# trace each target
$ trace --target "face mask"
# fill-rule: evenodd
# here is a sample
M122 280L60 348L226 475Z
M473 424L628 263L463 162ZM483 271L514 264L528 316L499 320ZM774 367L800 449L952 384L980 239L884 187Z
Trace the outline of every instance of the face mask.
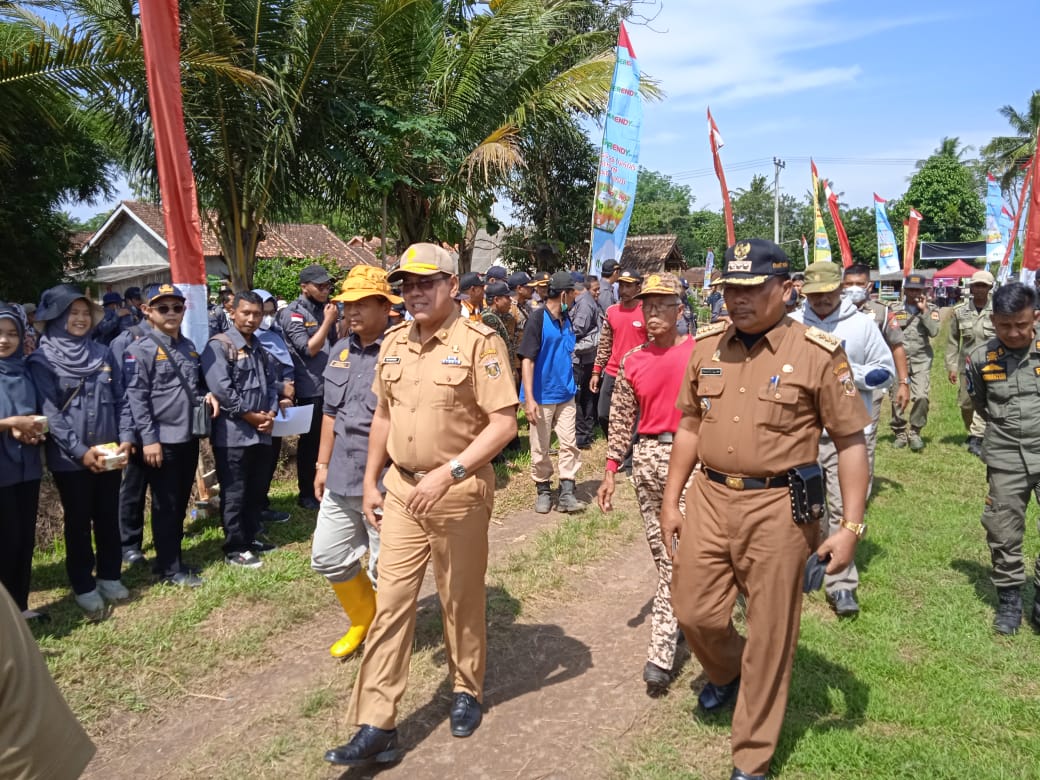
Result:
M867 294L866 289L861 286L850 286L843 289L842 294L842 298L849 301L853 304L857 306L866 300Z
M274 315L264 315L261 321L260 328L264 330L270 330L274 323Z
M561 311L565 312L567 311L569 307L567 303L562 303L561 306Z

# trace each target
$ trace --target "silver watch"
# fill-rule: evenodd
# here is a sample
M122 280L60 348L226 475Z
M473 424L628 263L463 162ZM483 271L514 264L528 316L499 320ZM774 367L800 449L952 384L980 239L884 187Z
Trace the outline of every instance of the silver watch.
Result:
M451 459L449 463L450 474L454 480L458 481L466 478L467 474L467 471L464 465L457 459Z

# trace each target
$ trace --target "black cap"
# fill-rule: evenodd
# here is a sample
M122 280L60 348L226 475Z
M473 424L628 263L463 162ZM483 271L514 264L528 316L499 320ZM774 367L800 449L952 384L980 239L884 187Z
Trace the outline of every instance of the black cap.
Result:
M110 304L120 304L123 300L122 296L117 292L106 292L102 299L102 305L107 306Z
M602 265L602 270L601 272L603 276L611 276L620 266L619 261L612 259L607 259Z
M550 291L550 295L555 295L561 292L566 291L574 290L575 284L570 272L564 271L560 271L553 274L550 279L549 285Z
M774 276L786 277L789 273L789 259L780 246L771 241L762 239L750 239L737 242L726 250L723 270L718 283L751 286L762 284Z
M620 274L619 278L619 282L641 283L643 281L643 277L641 273L638 269L631 268L627 269L623 269Z
M312 264L301 270L299 274L299 283L302 284L306 283L321 284L333 281L333 277L328 272L326 268L318 264Z
M486 299L489 301L496 297L503 296L509 296L510 292L510 287L503 281L495 280L490 282L486 285L485 292Z
M476 272L468 272L461 275L459 282L459 291L462 292L466 291L475 286L484 286L485 283L480 274Z
M485 276L488 281L495 279L502 281L506 281L507 277L507 270L505 267L498 265L492 265L486 272Z
M509 275L506 279L508 286L513 290L520 286L526 286L531 284L531 278L525 271L519 271Z
M145 291L145 298L148 305L152 305L153 302L163 297L175 297L185 301L185 296L173 285L169 283L157 283L148 286Z
M141 299L142 297L141 289L135 285L131 287L127 288L124 294L124 299L128 300L133 299Z
M550 274L546 271L539 271L534 274L530 284L533 286L538 286L547 285L550 280Z
M921 274L911 274L905 278L904 288L925 288L928 286L926 278Z

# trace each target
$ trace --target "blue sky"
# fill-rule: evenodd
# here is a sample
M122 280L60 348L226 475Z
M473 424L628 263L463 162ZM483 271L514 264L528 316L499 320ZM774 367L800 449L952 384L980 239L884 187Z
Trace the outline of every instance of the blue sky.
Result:
M995 4L958 0L917 2L838 0L663 0L660 14L648 25L630 25L629 32L642 72L659 80L666 94L664 101L646 107L640 163L692 187L696 208L722 208L708 143L704 108L710 105L726 144L722 152L730 190L747 186L754 172L772 176L774 155L787 161L780 188L800 198L810 187L808 156L816 157L821 176L830 180L851 206L869 206L873 190L889 199L903 194L915 160L928 156L944 136L958 136L963 144L976 147L1008 129L997 108L1009 103L1024 111L1029 94L1040 87L1036 33L1040 26L1040 1L1016 0ZM76 217L89 217L115 203L71 208ZM115 199L130 197L124 188Z

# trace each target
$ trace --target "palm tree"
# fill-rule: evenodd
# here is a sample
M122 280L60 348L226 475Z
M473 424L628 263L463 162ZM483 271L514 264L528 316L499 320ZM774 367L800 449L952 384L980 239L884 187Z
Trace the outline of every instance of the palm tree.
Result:
M1021 113L1011 105L1006 105L999 109L999 113L1006 119L1011 128L1013 135L994 137L989 143L982 147L983 158L992 171L1000 180L1002 189L1012 197L1018 196L1016 183L1023 172L1023 168L1035 153L1038 129L1040 129L1040 89L1032 93L1025 111Z
M939 156L946 157L950 157L960 162L964 162L963 157L974 149L972 146L961 146L959 137L944 137L941 140L939 145L933 152L931 157ZM915 170L921 170L929 158L918 160L915 165Z

